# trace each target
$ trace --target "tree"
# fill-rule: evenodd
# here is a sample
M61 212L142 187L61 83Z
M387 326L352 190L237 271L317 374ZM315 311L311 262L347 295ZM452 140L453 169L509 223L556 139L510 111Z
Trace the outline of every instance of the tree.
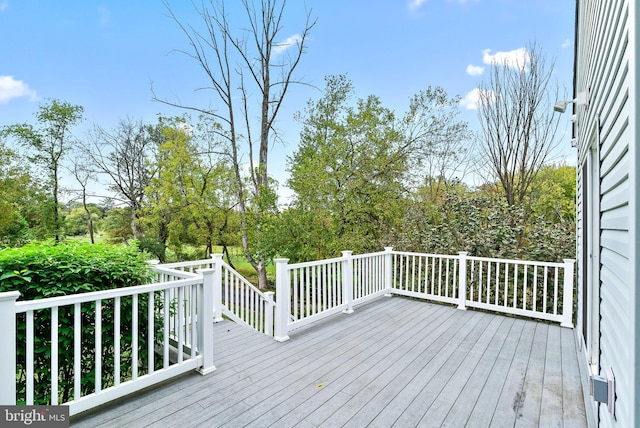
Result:
M403 180L408 167L408 152L405 140L397 128L394 113L383 106L379 98L372 96L352 102L354 94L352 84L343 76L327 77L327 87L324 95L318 102L309 102L303 121L300 146L289 160L290 179L288 185L295 193L291 209L285 218L296 221L300 226L289 230L297 230L291 237L293 241L304 240L304 245L297 246L300 251L315 248L315 254L287 254L293 258L335 256L338 251L346 248L356 251L376 250L389 243L390 234L399 219L405 190Z
M562 164L560 165L544 165L536 176L532 184L528 202L533 215L541 218L550 223L569 222L573 227L575 224L576 200L576 167Z
M290 179L288 184L295 193L292 205L282 215L280 238L288 256L296 260L335 256L337 252L346 248L356 251L375 251L397 240L402 234L405 212L417 192L426 189L425 182L430 183L429 189L439 194L456 182L450 177L462 171L461 167L473 152L466 142L470 137L467 123L457 120L459 109L459 98L450 98L441 87L428 88L411 98L408 112L400 119L374 95L356 100L352 83L344 76L328 76L326 88L322 99L310 101L303 115L298 115L303 124L300 146L289 160Z
M87 142L83 148L84 155L90 160L94 171L108 176L110 180L110 189L116 193L116 199L130 207L130 227L133 238L137 239L141 237L141 231L137 222L139 213L145 194L145 190L155 173L156 166L153 157L161 138L154 127L128 118L120 121L111 131L96 125L90 133Z
M28 234L29 225L25 213L25 208L29 203L31 199L31 193L35 190L32 178L19 156L12 150L6 147L2 141L0 141L0 214L0 245L11 245L18 244Z
M102 214L101 208L95 204L91 203L84 204L84 203L73 202L69 204L69 212L65 217L65 233L69 236L76 236L88 234L92 239L90 244L95 244L92 234L95 230Z
M476 154L473 142L473 136L466 122L458 120L460 96L450 98L444 89L440 87L429 87L414 95L410 100L409 108L401 123L412 166L406 181L419 186L424 190L429 189L431 198L436 198L445 190L446 186L455 183L476 167Z
M44 168L46 177L46 186L50 194L50 198L45 207L47 213L51 220L51 232L57 242L60 238L61 223L59 213L59 173L66 155L73 147L74 141L70 133L71 128L82 120L83 107L54 99L40 105L36 116L38 127L26 123L13 125L4 128L4 132L16 138L27 150L29 154L29 160Z
M189 124L186 118L161 118L158 128L163 136L163 142L158 149L158 171L147 189L148 200L145 205L146 221L154 226L158 233L159 240L165 245L171 234L179 234L195 244L205 243L205 257L212 253L214 244L221 244L228 257L227 245L229 241L227 234L232 224L230 218L237 204L232 170L221 155L215 153L216 143L211 131L218 126L205 117L195 127ZM190 233L183 229L195 226L196 233Z
M490 173L503 189L506 200L509 205L518 205L522 204L537 173L557 145L556 136L560 117L553 115L553 103L558 94L558 88L553 78L554 62L548 64L539 47L534 43L528 47L525 58L518 61L507 61L493 64L488 78L479 86L480 102L478 112L481 125L482 141L481 150Z
M272 193L268 172L268 154L269 146L277 135L273 132L278 115L290 85L296 83L294 73L305 51L308 36L315 23L307 12L305 25L301 32L288 38L282 36L286 0L262 0L258 6L248 0L242 0L245 22L239 26L243 30L232 30L225 2L210 0L207 6L203 1L201 8L196 10L201 19L202 30L181 21L165 2L171 17L186 36L190 50L179 50L194 61L204 71L210 84L207 88L212 90L222 107L216 110L155 98L163 103L195 111L211 117L222 125L218 132L227 142L227 152L233 166L241 220L242 241L245 255L258 274L259 288L267 288L266 263L264 249L255 248L255 242L250 242L248 228L257 226L247 224L248 215L257 220L269 217L250 211L264 206L264 201L271 199L262 197L263 190L268 195ZM247 157L250 168L248 183L243 175L243 156ZM254 125L255 105L259 119L259 127ZM258 154L257 166L254 157L256 147ZM256 237L256 230L252 230L252 235Z
M95 244L94 233L94 228L93 215L89 208L87 200L87 188L89 181L93 179L93 175L88 165L89 163L87 158L76 157L72 162L72 166L68 169L81 187L80 193L81 195L82 206L86 215L86 229L89 235L91 244Z

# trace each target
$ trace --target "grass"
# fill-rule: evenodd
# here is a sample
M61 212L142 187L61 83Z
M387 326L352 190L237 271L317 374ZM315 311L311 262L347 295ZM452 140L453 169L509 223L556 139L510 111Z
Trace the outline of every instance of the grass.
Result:
M237 272L247 279L251 284L257 285L258 279L256 271L246 258L241 247L228 247L232 263ZM275 282L275 273L276 269L274 264L270 264L266 266L267 273L267 277L271 284ZM214 246L213 253L222 254L222 246Z
M84 243L90 243L90 239L89 235L77 235L75 236L66 236L64 239L68 241L76 241ZM95 234L94 237L94 241L96 244L105 243L107 242L106 237L102 234Z

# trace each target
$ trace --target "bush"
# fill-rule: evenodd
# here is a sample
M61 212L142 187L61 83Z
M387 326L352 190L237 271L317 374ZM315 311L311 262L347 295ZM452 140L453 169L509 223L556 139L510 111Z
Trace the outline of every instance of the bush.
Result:
M149 282L152 278L152 272L143 255L135 246L91 245L74 242L55 245L43 244L31 244L21 248L0 251L0 292L18 290L21 294L20 300L30 300L139 285ZM40 310L34 312L34 404L49 404L51 397L51 310ZM58 321L59 401L66 402L73 398L74 372L74 306L66 306L59 309ZM81 368L81 396L95 391L95 302L81 304ZM113 384L114 350L114 301L102 301L102 389ZM122 381L130 375L132 348L132 298L123 298L121 302L121 322L119 340L121 352ZM26 403L26 314L19 314L17 320L17 390L19 403ZM138 344L138 361L143 373L147 358L147 347L146 310L148 297L143 295L139 297Z

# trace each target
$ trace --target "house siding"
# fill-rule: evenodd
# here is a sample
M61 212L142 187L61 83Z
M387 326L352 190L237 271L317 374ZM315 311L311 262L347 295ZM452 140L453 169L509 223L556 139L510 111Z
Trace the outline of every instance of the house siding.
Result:
M599 375L604 376L608 367L613 370L616 380L616 419L610 415L605 404L599 406L599 424L604 427L637 426L636 408L638 398L635 370L636 343L635 334L636 316L636 262L635 195L638 190L635 171L637 162L635 146L636 134L634 79L636 75L635 66L635 33L632 23L636 23L635 6L628 0L599 1L593 0L579 0L577 20L576 81L575 94L589 90L589 105L585 106L576 105L577 122L574 131L578 142L580 166L586 162L592 141L592 128L596 133L600 144L597 151L599 177L593 181L598 188L599 204L599 248L595 249L599 263L599 283L591 283L590 287L599 287L600 306ZM577 274L579 285L587 272L583 255L587 248L582 248L583 234L589 232L584 222L584 212L593 215L583 203L584 193L588 191L582 184L582 168L578 167L577 204L578 263ZM593 196L589 193L586 204L594 203Z

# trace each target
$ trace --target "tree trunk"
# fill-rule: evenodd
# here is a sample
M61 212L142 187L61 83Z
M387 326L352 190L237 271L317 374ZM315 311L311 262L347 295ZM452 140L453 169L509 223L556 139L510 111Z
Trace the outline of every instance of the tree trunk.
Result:
M87 205L86 200L86 190L83 186L83 200L82 198L83 207L87 215L88 222L87 225L91 244L95 244L94 238L94 234L92 217Z
M60 241L60 232L59 234L60 229L58 207L58 177L57 164L54 169L53 195L53 211L54 235L56 243Z
M235 270L235 266L233 265L229 251L227 245L224 243L222 244L223 248L223 254L226 255L227 261L227 262L231 268Z
M267 272L266 267L263 262L264 261L260 261L256 266L256 270L258 275L258 285L259 289L264 290L268 289L269 287L269 283L267 277Z
M139 239L140 235L140 232L137 226L137 224L136 219L137 221L136 211L137 207L132 205L131 210L131 226L132 234L134 239Z

